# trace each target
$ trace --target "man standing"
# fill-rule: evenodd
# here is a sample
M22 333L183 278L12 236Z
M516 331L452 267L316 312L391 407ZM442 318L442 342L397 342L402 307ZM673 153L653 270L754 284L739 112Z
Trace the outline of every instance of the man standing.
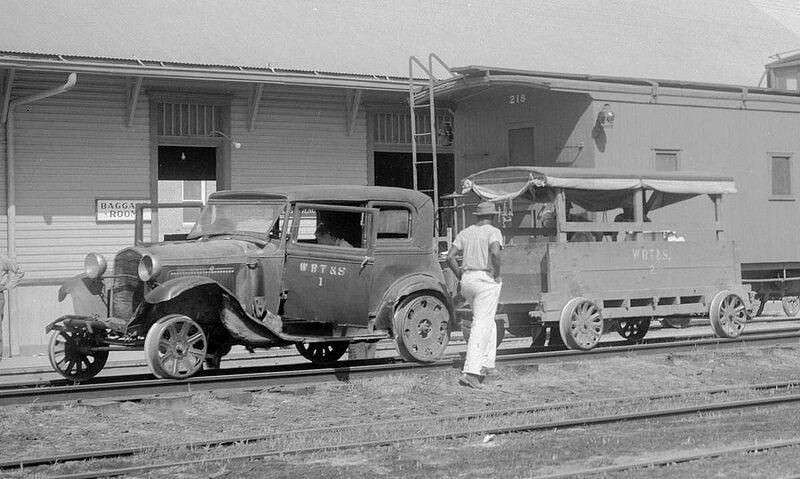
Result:
M449 267L460 281L461 293L470 304L473 314L470 336L468 341L466 358L459 384L463 386L479 389L484 375L495 368L496 344L497 334L495 320L495 316L501 289L500 266L500 253L503 242L501 231L492 224L498 214L492 202L481 202L474 213L477 218L475 224L461 231L456 237L448 254L447 261ZM462 264L460 268L455 255L462 252Z
M3 315L5 307L5 296L4 291L12 289L17 285L24 275L14 260L4 256L0 256L0 357L2 357L2 331Z

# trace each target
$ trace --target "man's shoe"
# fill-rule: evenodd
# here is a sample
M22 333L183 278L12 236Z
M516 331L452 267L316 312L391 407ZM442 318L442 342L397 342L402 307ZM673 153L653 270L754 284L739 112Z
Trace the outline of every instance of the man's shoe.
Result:
M480 383L477 375L465 373L460 377L458 381L459 385L470 388L475 389L481 389L484 387Z
M485 368L485 367L481 369L481 375L485 377L485 378L494 379L498 379L500 376L499 372L494 368Z

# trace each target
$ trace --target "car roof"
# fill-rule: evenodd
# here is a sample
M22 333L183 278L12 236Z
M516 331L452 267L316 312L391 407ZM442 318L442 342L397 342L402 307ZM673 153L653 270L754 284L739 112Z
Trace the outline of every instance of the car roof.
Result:
M253 200L264 199L283 199L291 201L310 202L351 201L355 202L378 201L401 201L409 203L418 208L432 201L428 196L418 191L403 188L379 186L342 185L293 185L295 186L272 187L260 189L239 191L233 190L219 191L212 194L209 199L249 199Z

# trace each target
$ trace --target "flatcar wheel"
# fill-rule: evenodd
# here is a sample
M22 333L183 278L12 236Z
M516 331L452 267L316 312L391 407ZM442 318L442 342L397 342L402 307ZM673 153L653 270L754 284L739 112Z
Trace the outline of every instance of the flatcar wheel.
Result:
M163 317L150 327L145 339L144 350L147 363L154 375L160 378L177 379L189 378L202 368L208 345L206 335L200 326L192 319L183 315L173 314Z
M644 318L630 318L620 319L618 323L618 333L629 342L635 342L643 339L649 330L651 321L649 317Z
M800 297L796 296L786 296L781 299L783 309L787 317L795 317L800 311Z
M87 381L99 373L106 364L109 352L105 350L96 350L92 348L100 345L101 333L91 333L85 330L76 330L64 331L56 330L51 333L48 342L48 352L50 363L55 370L67 379L78 382Z
M301 355L316 365L329 365L334 363L340 359L347 351L350 343L346 341L337 341L333 342L305 343L296 343L296 348Z
M393 319L394 335L398 351L405 360L420 362L433 362L442 356L449 342L450 332L450 312L445 303L435 296L423 293L412 295L404 299L396 310Z
M747 312L744 302L739 295L729 291L721 291L715 295L712 301L709 313L710 321L713 331L718 337L729 338L735 338L739 336L744 329L747 319Z
M593 301L580 297L571 299L562 310L559 325L560 335L569 349L591 350L599 343L603 330L603 321L600 309Z

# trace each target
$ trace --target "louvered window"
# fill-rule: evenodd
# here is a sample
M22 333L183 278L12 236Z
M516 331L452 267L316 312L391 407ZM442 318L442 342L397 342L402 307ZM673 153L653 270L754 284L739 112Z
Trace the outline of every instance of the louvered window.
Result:
M191 103L166 103L158 103L158 130L160 136L181 137L205 137L214 136L214 130L222 131L222 116L219 111L219 107L213 104Z
M410 113L389 112L375 113L374 143L378 144L391 145L411 145L411 117ZM416 116L416 129L418 134L430 133L430 115L427 113L418 113ZM452 127L453 123L453 115L448 111L444 110L436 113L436 127L437 131L442 129L446 124ZM417 143L421 145L431 145L431 135L417 136Z

